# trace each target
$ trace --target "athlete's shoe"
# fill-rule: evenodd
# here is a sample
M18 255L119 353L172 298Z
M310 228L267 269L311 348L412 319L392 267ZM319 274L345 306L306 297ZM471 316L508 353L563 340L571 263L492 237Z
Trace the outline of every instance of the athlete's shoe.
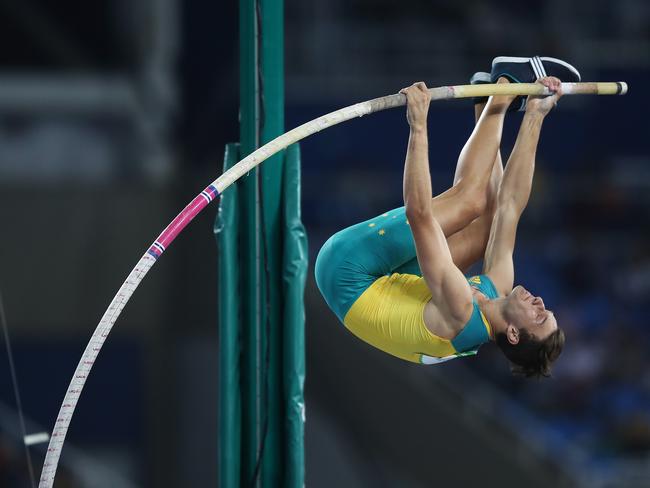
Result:
M578 82L582 79L577 69L568 63L556 58L535 56L530 58L524 57L515 57L501 56L494 58L492 63L491 78L491 82L495 83L498 78L502 76L508 78L511 82L520 83L533 83L537 80L546 76L553 76L558 78L564 82ZM526 97L521 96L516 98L510 106L509 110L525 110Z
M475 72L470 79L470 85L481 84L486 84L491 83L491 74L486 72ZM489 97L473 97L474 104L481 103L486 103Z

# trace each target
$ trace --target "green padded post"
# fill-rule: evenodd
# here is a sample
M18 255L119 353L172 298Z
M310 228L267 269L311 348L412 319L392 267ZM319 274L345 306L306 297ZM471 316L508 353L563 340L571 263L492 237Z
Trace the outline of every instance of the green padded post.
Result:
M252 477L261 443L261 413L262 403L261 364L264 347L262 333L262 306L263 293L260 269L262 256L262 251L260 239L261 227L259 211L257 173L259 169L255 168L242 181L239 201L241 218L241 252L239 261L242 284L239 290L243 298L241 323L242 329L242 343L244 351L242 363L242 430L241 485L247 487ZM258 38L256 4L255 0L240 0L240 146L240 157L245 157L259 146L259 123Z
M233 185L221 198L214 230L217 240L218 253L219 311L219 410L218 427L219 431L218 462L219 486L223 488L239 488L240 480L241 395L239 379L239 361L240 357L239 342L239 293L231 293L239 287L238 260L238 185ZM224 161L224 172L239 160L239 145L230 143L226 147Z
M264 392L268 394L267 403L268 427L264 453L262 474L264 487L282 487L282 476L284 449L283 435L282 354L282 245L283 237L282 214L282 182L284 151L264 162L260 169L262 180L262 208L265 243L267 254L267 269L270 279L270 288L266 291L268 295L268 307L264 311L268 313L268 336L270 356L267 367L268 381L268 388L263 384ZM268 142L284 133L284 44L283 0L260 0L261 48L260 57L263 100L261 144Z
M296 143L287 149L283 178L284 190L284 197L283 219L284 223L283 276L284 308L284 333L283 337L284 355L283 382L285 399L285 488L302 488L304 484L304 430L305 408L303 389L305 376L305 324L304 293L308 267L307 238L305 229L301 221L300 202L301 198L300 165L300 154L299 147Z

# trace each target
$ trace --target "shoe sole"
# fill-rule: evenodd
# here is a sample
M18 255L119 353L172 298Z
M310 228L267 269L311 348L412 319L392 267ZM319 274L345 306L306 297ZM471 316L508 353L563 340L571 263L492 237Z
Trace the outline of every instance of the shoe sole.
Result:
M574 67L568 63L564 61L557 58L549 57L539 57L543 61L547 61L555 63L560 65L564 67L570 71L575 74L579 81L581 80L581 76L578 70ZM506 62L525 63L530 63L532 58L520 57L515 57L501 56L493 59L492 66L493 68L495 64Z

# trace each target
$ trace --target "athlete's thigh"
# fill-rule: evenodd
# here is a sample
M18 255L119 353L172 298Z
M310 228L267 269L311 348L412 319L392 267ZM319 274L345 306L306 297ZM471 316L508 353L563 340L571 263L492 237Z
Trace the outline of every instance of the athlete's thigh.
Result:
M474 264L483 258L489 237L490 228L492 219L492 214L486 214L474 220L471 224L470 224L458 232L448 237L447 241L454 264L464 272Z
M433 198L431 203L433 214L441 227L445 236L448 237L458 232L470 224L477 216L471 212L471 202L468 202L461 187L456 185Z
M473 220L469 225L447 237L447 243L449 247L453 262L461 271L465 272L475 263L483 258L489 237L490 228L493 216L491 212ZM415 256L412 260L407 262L400 267L394 270L394 272L422 275L417 259Z

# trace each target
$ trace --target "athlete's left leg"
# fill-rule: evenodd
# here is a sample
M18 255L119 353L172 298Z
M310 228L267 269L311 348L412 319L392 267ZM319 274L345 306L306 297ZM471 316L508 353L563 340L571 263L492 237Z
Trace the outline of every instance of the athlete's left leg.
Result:
M453 260L458 268L465 272L472 265L483 257L487 244L494 213L496 209L496 201L498 190L503 174L503 165L500 150L497 150L487 191L487 202L484 213L477 218L465 228L449 236L447 240ZM475 113L475 120L478 121L486 105L485 103L476 103L474 107Z

